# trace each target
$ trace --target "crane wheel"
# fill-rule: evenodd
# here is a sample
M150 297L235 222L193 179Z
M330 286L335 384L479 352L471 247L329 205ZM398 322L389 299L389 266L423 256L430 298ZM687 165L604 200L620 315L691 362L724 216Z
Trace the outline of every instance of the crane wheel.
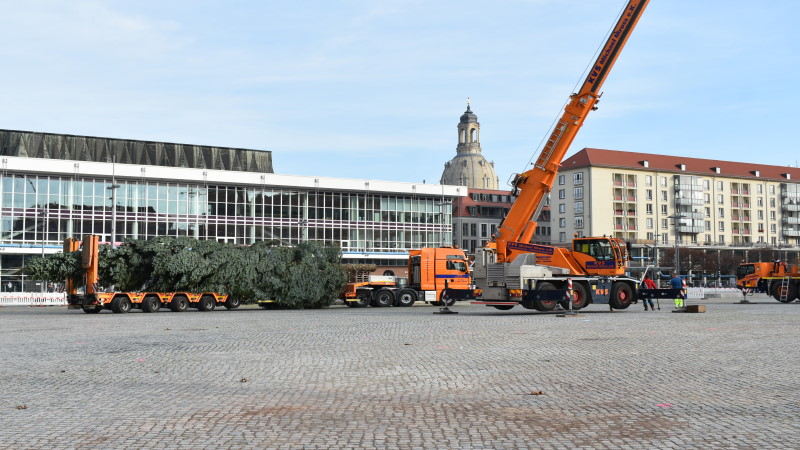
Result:
M348 302L351 307L357 308L361 308L370 305L371 301L371 297L370 292L366 291L361 291L357 293L357 301L352 302Z
M546 312L554 310L558 302L554 300L541 300L537 299L532 301L530 305L534 309L538 311ZM537 283L536 290L555 290L556 288L554 284L547 282Z
M612 285L609 301L610 306L615 309L625 309L629 307L633 299L633 289L627 283L621 282L617 282Z
M577 282L573 284L573 289L572 310L578 310L584 308L588 305L589 300L587 290L583 284ZM569 308L569 301L563 301L558 303L566 310L570 309Z

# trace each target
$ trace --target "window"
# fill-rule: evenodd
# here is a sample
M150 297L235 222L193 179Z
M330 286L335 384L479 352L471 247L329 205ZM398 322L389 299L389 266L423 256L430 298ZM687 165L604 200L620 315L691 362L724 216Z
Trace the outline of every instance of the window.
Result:
M463 236L469 235L469 224L467 223L463 223L462 226L462 235L465 235Z
M705 221L705 231L711 231L711 221Z
M668 195L667 191L661 191L661 200L663 201L667 201L668 199Z
M581 186L574 188L574 199L582 199L583 197L583 187Z
M653 177L649 175L646 175L645 178L645 185L648 186L652 186L652 179Z
M704 191L705 190L710 190L710 181L708 180L703 180Z
M559 232L559 243L560 241L562 243L566 241L566 233L564 232Z
M477 236L477 224L473 223L471 224L470 225L470 235L473 236Z
M566 226L566 218L560 218L559 221L559 227L561 228L565 228Z
M723 181L718 181L717 184L717 189L719 190L723 190L724 188L724 186Z
M724 195L722 194L718 194L717 197L717 204L724 204Z
M583 173L581 172L577 172L573 174L573 184L578 185L583 184Z
M763 212L762 210L758 210L757 212L757 216L758 220L763 220ZM759 228L762 228L763 230L763 226Z
M770 211L770 220L776 220L776 212L774 211Z
M770 185L769 188L769 194L775 195L775 185Z
M725 231L724 222L719 222L718 225L718 231L723 232Z
M564 185L565 183L565 175L559 175L558 178L558 185Z
M574 202L574 213L577 214L583 214L584 206L584 205L582 201L576 201L578 202Z
M560 203L558 208L560 213L562 214L566 212L566 207L564 203Z
M775 224L771 224L770 227L770 232L772 233L776 233L776 226Z
M757 200L757 207L763 207L763 199L762 197L758 197Z
M564 199L566 198L565 189L559 189L558 194L558 198L560 199Z
M481 225L481 237L488 237L488 224L484 223L482 224Z
M665 177L660 177L660 184L662 187L666 187L668 185L667 182L667 178Z
M647 189L649 190L646 190L646 200L648 201L652 201L653 199L653 192L651 189Z
M725 217L724 210L725 212L724 208L718 208L718 216L719 218L723 218Z
M648 214L652 214L653 212L653 205L651 203L647 203L649 204L646 204L646 213Z
M759 184L757 184L757 194L763 194L763 185Z
M710 218L711 216L711 208L709 207L705 207L705 216L706 218Z
M647 218L646 221L646 228L649 229L653 229L654 224L652 218Z
M448 260L446 263L447 270L455 270L463 272L467 272L467 267L465 262L463 261Z
M763 232L765 230L764 225L763 223L758 223L758 230L759 232Z
M775 198L770 198L769 205L770 208L775 208Z
M574 220L574 227L577 228L583 228L584 224L584 220L583 217L576 217Z
M711 202L711 198L709 193L704 193L704 203L709 204Z
M661 205L661 214L663 215L667 215L668 213L668 206L666 205Z
M661 226L661 228L665 230L668 229L668 219L662 219Z

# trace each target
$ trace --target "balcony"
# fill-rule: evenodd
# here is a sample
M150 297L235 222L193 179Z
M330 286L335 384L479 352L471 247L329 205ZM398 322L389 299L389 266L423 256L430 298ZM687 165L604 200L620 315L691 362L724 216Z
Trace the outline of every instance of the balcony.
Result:
M750 208L751 206L749 202L733 201L731 203L731 207L736 208Z
M783 204L781 208L785 211L800 211L800 204Z
M737 222L750 222L751 220L750 216L743 216L733 215L731 218L732 221Z
M701 205L705 202L701 199L698 199L681 197L677 197L675 200L676 205Z
M731 194L734 195L750 195L750 191L748 189L744 189L732 188L731 190Z
M800 230L783 230L783 233L781 233L785 236L792 237L800 237Z
M784 224L800 224L800 217L784 217L782 221L783 221Z
M703 232L704 228L703 226L678 225L677 230L680 233L690 233L695 234Z

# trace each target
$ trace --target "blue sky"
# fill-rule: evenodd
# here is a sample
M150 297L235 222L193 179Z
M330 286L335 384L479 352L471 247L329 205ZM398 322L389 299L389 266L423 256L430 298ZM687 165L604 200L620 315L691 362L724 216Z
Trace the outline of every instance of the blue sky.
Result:
M467 0L223 1L94 1L0 0L0 93L0 128L272 150L275 173L437 183L445 163L455 155L457 123L469 97L481 124L481 141L485 157L494 162L503 188L513 172L523 171L578 82L625 2L621 0L500 0L493 2ZM599 110L591 113L568 155L587 147L794 166L800 161L795 132L800 94L798 90L800 1L738 1L652 0L605 84Z

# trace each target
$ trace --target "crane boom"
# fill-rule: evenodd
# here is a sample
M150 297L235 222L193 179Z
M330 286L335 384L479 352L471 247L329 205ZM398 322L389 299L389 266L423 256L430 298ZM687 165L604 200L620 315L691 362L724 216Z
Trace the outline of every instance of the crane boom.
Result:
M494 240L496 246L498 261L510 261L517 252L508 245L515 242L523 244L528 244L536 229L536 220L541 209L546 194L550 192L562 161L589 112L596 109L596 104L601 94L598 93L647 4L650 0L629 0L603 48L578 92L571 95L568 103L532 168L516 176L513 183L514 192L517 197L512 207L500 226Z

